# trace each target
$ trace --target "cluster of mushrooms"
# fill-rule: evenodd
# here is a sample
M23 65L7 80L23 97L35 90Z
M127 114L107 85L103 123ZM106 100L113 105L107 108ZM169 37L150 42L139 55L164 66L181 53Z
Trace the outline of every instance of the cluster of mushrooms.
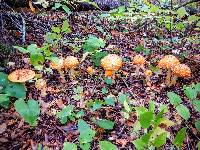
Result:
M191 72L190 68L186 65L185 64L181 64L180 62L175 56L171 55L166 55L158 62L158 66L160 69L164 69L168 71L167 72L165 83L168 87L169 86L176 84L177 77L181 77L185 78L191 76ZM75 78L75 70L74 70L79 64L79 62L77 58L73 56L69 56L64 59L59 59L59 62L55 63L56 62L51 62L50 65L51 68L56 70L59 72L62 79L65 80L64 75L64 70L69 73L70 78ZM101 60L101 67L103 67L105 71L105 76L114 78L115 72L117 72L123 65L122 58L115 54L110 54L106 56ZM153 74L151 70L147 69L145 69L145 62L146 64L145 58L141 55L136 55L133 59L132 63L135 67L135 74L136 76L140 75L141 71L140 70L144 71L143 72L146 77L146 82L149 87L151 85L150 80L150 78ZM20 70L16 70L8 75L8 79L12 82L18 82L23 83L34 78L35 76L35 72L31 70L27 69L18 69ZM41 96L46 96L47 84L45 80L43 79L38 79L35 84L36 88L41 91ZM88 67L86 72L91 75L95 73L95 71L92 67Z

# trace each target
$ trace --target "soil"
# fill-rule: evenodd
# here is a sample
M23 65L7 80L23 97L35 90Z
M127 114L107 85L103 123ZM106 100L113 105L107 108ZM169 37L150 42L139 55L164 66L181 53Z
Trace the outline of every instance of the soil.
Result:
M100 18L100 12L96 11L88 12L74 12L67 18L66 14L61 12L49 11L43 11L36 14L29 11L29 9L22 8L14 11L20 11L26 22L26 39L24 44L20 34L13 24L8 21L9 25L4 27L0 41L5 45L27 45L35 42L40 47L44 41L44 34L49 31L53 25L60 25L64 19L69 19L70 25L73 32L65 38L73 40L76 36L81 40L88 36L89 34L93 34L104 39L106 43L104 50L110 53L115 53L123 58L125 63L120 71L116 73L115 83L111 85L104 84L104 70L100 67L95 68L97 72L92 76L86 73L86 68L93 65L90 58L83 61L77 69L78 75L75 80L70 80L68 74L64 75L67 82L63 83L58 72L48 73L43 71L37 72L47 81L48 87L48 91L47 96L41 97L40 92L35 87L34 82L26 82L27 94L27 99L34 99L43 102L42 111L36 127L30 128L22 119L15 110L13 106L13 100L8 110L0 109L0 125L6 125L5 131L0 132L0 150L6 150L29 149L35 149L39 143L51 149L62 149L64 141L78 143L78 137L77 120L69 122L63 125L59 121L55 116L55 112L60 111L63 105L74 104L76 112L83 110L85 114L83 118L97 133L91 145L93 150L99 149L98 145L98 141L103 140L109 140L121 150L134 150L135 148L132 142L139 136L132 133L133 125L137 119L135 112L131 114L129 119L125 120L121 112L122 108L121 103L116 103L115 106L106 106L97 111L93 111L89 108L85 106L81 106L80 102L73 99L72 96L74 95L73 88L78 85L84 87L84 94L83 98L85 102L91 100L97 99L102 100L106 95L101 92L102 88L107 87L110 93L117 97L118 93L120 92L129 94L132 106L148 106L150 100L155 101L157 107L165 104L169 106L169 110L166 114L167 118L178 124L168 129L170 131L172 138L167 140L167 144L162 149L170 149L170 144L173 138L181 127L188 126L187 135L187 139L181 149L195 149L197 142L200 137L200 133L194 128L194 120L199 118L200 114L196 112L190 102L183 93L183 86L200 82L200 63L199 59L200 49L200 45L190 43L183 41L179 43L173 43L162 41L156 42L154 38L158 38L158 33L165 39L169 39L170 36L177 37L182 37L181 33L175 32L171 33L165 30L156 30L154 22L138 26L130 22L118 21L110 22L105 18ZM151 53L145 56L147 63L146 68L150 67L148 63L156 66L159 59L166 54L171 54L176 50L176 56L180 58L181 62L190 66L193 75L188 79L179 78L176 85L171 87L164 87L162 83L164 82L166 73L155 72L151 78L151 86L146 86L145 78L143 74L138 77L133 75L135 70L131 62L133 57L137 54L134 50L143 40L145 38L145 47L151 50ZM5 60L3 70L7 73L20 68L33 68L30 64L26 62L27 55L22 54L16 50L12 50L9 56L2 56ZM169 100L165 94L170 91L173 91L180 95L185 105L190 109L191 117L187 122L178 116L173 106L169 104ZM104 130L100 128L92 122L92 117L108 119L116 122L115 123L114 129L110 131ZM59 56L65 57L69 55L73 55L81 58L83 54L82 48L77 54L69 47L63 46L61 51L53 51ZM193 35L197 35L198 33L188 29L188 34ZM163 45L170 47L170 50L160 50ZM10 66L6 65L7 61L15 64ZM104 32L99 31L96 27L102 27ZM184 52L189 54L185 57L181 57ZM48 61L44 67L49 68Z

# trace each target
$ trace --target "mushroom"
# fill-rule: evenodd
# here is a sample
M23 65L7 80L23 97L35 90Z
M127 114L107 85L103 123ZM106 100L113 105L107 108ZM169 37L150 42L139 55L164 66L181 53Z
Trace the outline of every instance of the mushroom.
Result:
M144 73L146 77L146 82L148 86L152 86L151 85L150 79L152 75L153 74L151 70L146 70Z
M174 56L172 55L167 55L163 57L158 63L158 67L161 69L167 69L167 74L165 82L168 87L170 85L171 75L171 68L176 65L180 64L179 60Z
M175 85L176 83L177 78L180 77L186 78L191 76L191 71L189 67L187 65L183 64L179 64L175 65L173 68L172 66L172 70L173 76L171 81L171 85Z
M74 70L77 66L79 63L78 59L76 57L72 56L67 56L64 61L65 72L66 71L69 69L69 75L71 79L75 78L75 70Z
M138 54L140 55L136 55L133 59L132 63L135 65L136 65L136 69L135 74L138 76L140 73L140 69L144 70L145 59L142 55Z
M19 69L14 71L8 75L8 79L12 82L16 82L23 83L34 78L35 76L35 72L33 70L27 69Z
M87 73L90 75L92 75L96 72L95 71L90 65L87 69Z
M62 72L63 64L63 58L62 58L57 61L59 62L51 62L50 65L51 68L57 70L59 73L62 79L65 80L63 70Z
M41 96L44 97L48 94L46 93L47 89L47 82L43 79L38 79L35 83L35 87L38 88L36 89L41 91Z
M114 54L109 54L102 59L101 60L101 66L104 68L105 72L105 76L106 76L110 77L115 74L115 72L119 70L122 66L122 60L118 55Z

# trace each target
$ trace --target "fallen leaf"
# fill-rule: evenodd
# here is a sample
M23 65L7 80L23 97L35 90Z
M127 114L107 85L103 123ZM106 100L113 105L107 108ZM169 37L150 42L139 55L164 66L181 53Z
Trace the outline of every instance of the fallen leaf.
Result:
M1 134L6 131L7 127L6 123L4 123L0 125L0 134Z
M122 147L123 149L125 147L128 141L125 139L116 139L116 143L120 144Z

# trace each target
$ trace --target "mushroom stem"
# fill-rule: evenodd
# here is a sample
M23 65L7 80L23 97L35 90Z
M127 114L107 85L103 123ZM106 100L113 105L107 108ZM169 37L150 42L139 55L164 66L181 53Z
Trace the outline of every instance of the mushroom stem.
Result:
M76 76L75 71L72 67L70 70L69 68L69 76L72 81Z
M45 87L41 89L41 97L45 97L47 95L46 90L47 92L47 88Z
M176 83L176 81L178 77L174 75L171 80L171 84L169 85L175 85Z
M105 76L108 77L109 77L113 76L114 72L115 71L107 70L105 72Z
M63 71L60 69L58 69L58 71L60 75L61 79L65 81L65 77Z
M139 76L140 74L140 66L137 65L136 68L135 72L136 76Z
M148 76L146 76L146 82L147 86L151 86L150 77Z
M167 86L170 85L171 73L171 69L168 69L167 72L167 74L165 82Z

